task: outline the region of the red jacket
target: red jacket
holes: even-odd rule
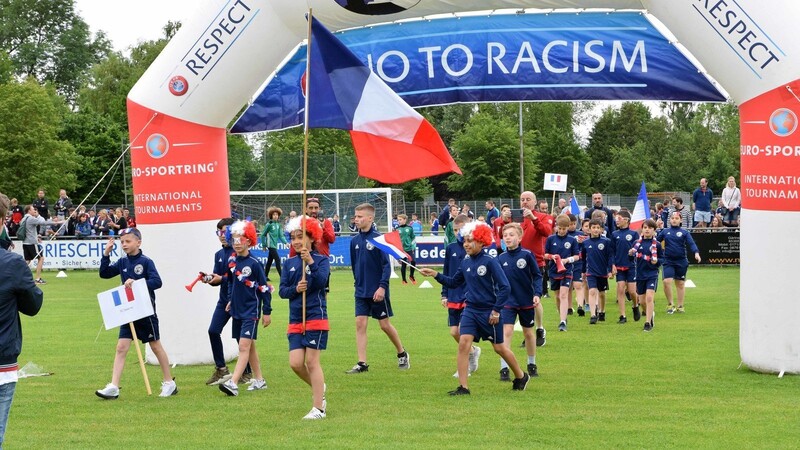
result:
[[[537,220],[533,221],[526,217],[521,225],[523,229],[523,234],[520,245],[524,248],[530,250],[534,255],[540,267],[544,266],[544,261],[543,257],[545,241],[553,232],[553,227],[554,221],[551,215],[542,213],[535,211],[531,211]]]
[[[505,222],[502,217],[497,217],[493,222],[493,228],[495,239],[497,249],[503,248],[501,244],[503,240],[502,232],[504,225],[512,221]]]
[[[316,251],[325,256],[330,256],[330,244],[334,243],[336,236],[333,227],[332,221],[328,219],[324,219],[322,223],[323,234],[321,239],[315,242]],[[296,255],[294,248],[290,246],[289,258]]]

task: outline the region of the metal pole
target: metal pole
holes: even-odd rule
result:
[[[125,152],[126,147],[124,137],[121,141],[123,152],[122,158],[123,178],[124,192],[125,200],[125,209],[128,209],[128,193],[127,182],[126,167],[125,156],[126,150]]]
[[[520,192],[524,192],[524,149],[523,136],[522,101],[519,104],[519,140],[520,150],[519,155],[520,177]]]

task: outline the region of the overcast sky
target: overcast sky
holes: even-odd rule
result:
[[[142,41],[159,39],[163,34],[163,28],[169,20],[186,23],[195,11],[199,0],[148,0],[126,1],[90,0],[76,0],[76,9],[78,13],[89,25],[93,33],[103,30],[112,42],[115,50],[124,50]]]

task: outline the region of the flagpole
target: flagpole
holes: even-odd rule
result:
[[[303,162],[302,185],[302,203],[304,210],[303,215],[306,216],[307,202],[308,164],[309,140],[309,103],[310,81],[310,67],[312,36],[312,27],[313,9],[309,8],[307,20],[308,21],[307,36],[307,48],[305,78],[304,127],[304,147]],[[305,334],[306,320],[306,291],[302,291],[302,333]],[[302,265],[301,281],[306,281],[306,262],[301,257]],[[302,219],[301,223],[302,236],[305,240],[306,232],[306,219]]]
[[[145,383],[147,392],[148,395],[152,395],[152,392],[142,355],[141,350],[139,346],[138,338],[136,332],[133,321],[129,323],[131,331],[133,340],[132,342],[136,349],[138,359]]]
[[[404,264],[415,269],[416,270],[421,272],[421,269],[418,267],[409,263],[409,262],[404,259],[397,260]]]

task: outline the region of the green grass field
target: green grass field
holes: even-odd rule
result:
[[[456,345],[448,333],[438,288],[421,289],[392,280],[391,292],[395,316],[392,320],[411,356],[411,371],[399,372],[393,348],[374,321],[369,328],[369,373],[358,375],[343,374],[356,362],[351,272],[334,271],[329,306],[332,331],[323,359],[328,389],[328,419],[311,423],[300,420],[311,407],[310,390],[290,370],[285,333],[288,307],[282,299],[274,299],[273,325],[259,336],[258,347],[269,389],[230,397],[204,384],[213,366],[179,366],[173,370],[181,392],[173,398],[157,398],[160,371],[153,365],[147,369],[157,395],[146,396],[134,350],[129,353],[120,400],[104,402],[93,394],[109,381],[117,331],[98,332],[102,323],[95,294],[117,284],[117,280],[100,280],[94,272],[72,271],[66,279],[47,278],[44,308],[36,318],[23,317],[24,345],[20,366],[31,360],[55,375],[19,380],[6,435],[6,448],[352,448],[403,447],[407,448],[634,447],[794,448],[800,441],[800,378],[758,374],[738,366],[738,268],[691,268],[688,276],[699,286],[688,290],[686,314],[667,316],[662,292],[657,293],[656,327],[652,333],[642,333],[642,322],[617,325],[615,307],[607,308],[610,321],[589,327],[587,318],[572,316],[568,333],[557,333],[557,317],[552,299],[545,299],[545,324],[548,329],[548,342],[536,355],[541,377],[531,381],[526,392],[511,392],[511,384],[498,381],[498,358],[485,342],[479,371],[470,378],[471,397],[449,397],[445,393],[458,385],[454,378]],[[515,333],[513,350],[524,363],[524,350],[518,347],[522,333]],[[160,302],[177,301],[161,297]]]

